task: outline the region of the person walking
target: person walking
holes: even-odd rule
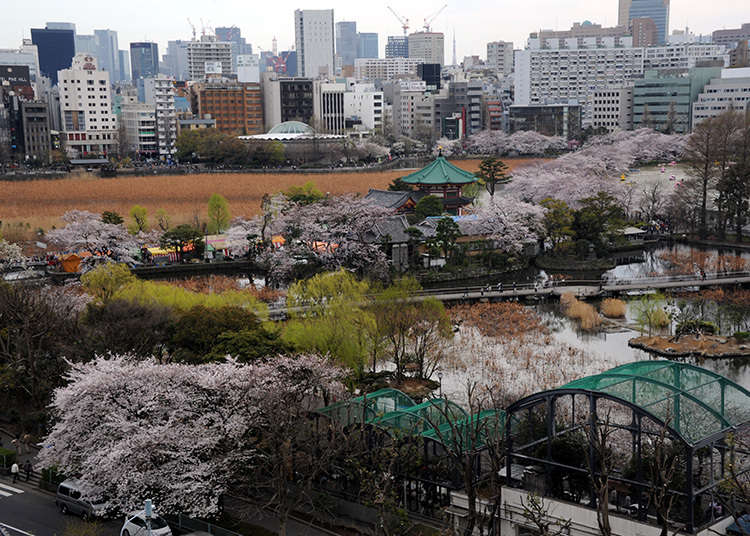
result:
[[[31,472],[32,470],[32,466],[29,460],[26,460],[26,461],[23,468],[25,473],[25,481],[29,482]]]
[[[14,462],[11,467],[12,483],[16,483],[18,479],[19,468],[18,463]]]

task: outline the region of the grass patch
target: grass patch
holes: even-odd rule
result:
[[[626,316],[627,306],[626,302],[618,299],[608,298],[603,300],[600,307],[601,313],[608,318],[623,318]]]
[[[599,314],[593,306],[579,300],[571,293],[566,293],[561,296],[560,301],[563,306],[564,310],[566,316],[572,319],[578,320],[582,329],[588,331],[593,330],[600,326],[601,322],[601,318]]]

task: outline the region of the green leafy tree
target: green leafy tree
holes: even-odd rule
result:
[[[209,199],[208,204],[208,231],[211,233],[220,233],[228,228],[231,218],[227,200],[221,194],[213,193]]]
[[[619,236],[625,224],[625,214],[623,208],[612,195],[605,192],[600,192],[593,196],[580,200],[581,208],[575,212],[573,226],[577,239],[587,240],[596,244],[601,248],[605,248],[608,241],[612,241]]]
[[[195,154],[197,156],[200,150],[199,144],[200,146],[201,130],[188,130],[182,130],[176,141],[176,158],[181,161],[192,160]]]
[[[113,211],[104,211],[101,216],[101,219],[103,223],[118,225],[124,223],[123,219],[117,212]]]
[[[156,219],[157,225],[162,232],[167,232],[170,228],[170,218],[168,214],[164,209],[161,208],[157,210],[155,215]]]
[[[99,266],[81,276],[81,282],[84,289],[100,303],[108,303],[120,289],[134,282],[136,278],[130,270],[125,264],[117,263],[107,263]]]
[[[501,160],[495,157],[489,157],[482,160],[480,164],[477,176],[482,184],[490,195],[492,200],[496,189],[496,185],[506,183],[510,181],[512,177],[508,174],[509,168]]]
[[[292,186],[283,193],[289,201],[305,205],[311,204],[323,199],[324,195],[311,180],[300,186]]]
[[[415,218],[420,222],[429,217],[439,216],[444,213],[443,201],[438,197],[432,195],[428,195],[419,200],[415,207]]]
[[[441,250],[446,259],[451,258],[456,246],[456,241],[461,235],[460,229],[455,221],[449,217],[443,217],[437,224],[435,237],[430,241],[431,245]]]
[[[371,353],[369,333],[373,333],[375,320],[373,314],[366,309],[369,301],[370,287],[368,282],[358,280],[350,273],[342,269],[336,272],[318,274],[309,279],[297,282],[289,288],[287,299],[290,319],[283,335],[283,340],[299,351],[306,352],[312,351],[330,355],[336,361],[352,370],[357,378],[363,374]]]
[[[413,187],[409,184],[405,183],[401,177],[397,177],[388,185],[387,189],[390,191],[413,191]]]
[[[149,227],[147,213],[147,209],[140,205],[134,205],[130,210],[130,214],[132,221],[128,227],[129,232],[134,235],[140,232],[145,232],[149,230]]]
[[[551,198],[546,198],[539,203],[546,209],[544,224],[547,236],[552,244],[553,250],[556,250],[560,244],[572,238],[575,234],[573,230],[574,218],[574,212],[564,201]]]
[[[266,329],[253,312],[244,308],[232,306],[213,308],[197,305],[181,315],[175,323],[170,344],[175,360],[193,363],[200,363],[221,360],[228,354],[242,361],[249,361],[268,356],[286,352],[287,346],[281,342],[277,333]]]
[[[181,260],[183,258],[185,249],[188,245],[193,244],[197,255],[199,255],[203,248],[203,232],[188,224],[183,224],[171,229],[163,234],[160,240],[161,247],[167,249],[173,249]]]

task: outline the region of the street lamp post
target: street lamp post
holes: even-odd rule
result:
[[[144,510],[139,511],[135,513],[131,518],[127,518],[120,531],[120,536],[122,536],[126,526],[134,519],[143,513],[145,518],[147,531],[147,535],[151,536],[151,522],[152,512],[153,508],[151,499],[146,499],[144,506]]]

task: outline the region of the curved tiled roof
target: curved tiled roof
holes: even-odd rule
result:
[[[464,170],[448,162],[444,157],[440,156],[437,159],[427,166],[402,178],[403,182],[409,184],[424,184],[429,185],[452,184],[456,185],[461,184],[470,184],[478,180],[473,173]]]

